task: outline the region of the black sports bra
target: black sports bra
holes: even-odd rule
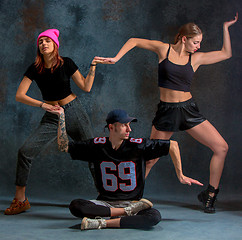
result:
[[[161,62],[159,63],[158,72],[158,86],[161,87],[179,91],[190,92],[190,89],[191,83],[194,73],[193,69],[191,65],[191,53],[189,56],[189,60],[187,64],[183,65],[179,65],[171,62],[168,58],[170,50],[170,44],[168,49],[166,58]]]

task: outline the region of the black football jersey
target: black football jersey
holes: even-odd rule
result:
[[[95,174],[99,195],[97,199],[102,200],[138,200],[142,198],[145,181],[145,161],[166,155],[169,153],[170,141],[166,140],[154,140],[139,138],[129,138],[128,140],[124,140],[120,147],[116,150],[113,149],[108,137],[98,137],[87,141],[77,142],[73,142],[69,144],[69,152],[72,158],[79,160],[90,161],[94,163]]]

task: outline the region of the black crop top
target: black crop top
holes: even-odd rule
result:
[[[34,64],[30,65],[26,72],[25,71],[24,76],[28,77],[31,81],[35,80],[42,94],[43,100],[50,101],[55,101],[63,99],[68,96],[72,93],[70,85],[70,77],[75,73],[78,68],[76,64],[71,59],[67,57],[63,57],[64,62],[62,66],[59,66],[52,74],[50,69],[45,68],[45,70],[43,73],[39,74]]]
[[[194,73],[193,69],[191,65],[191,54],[189,55],[189,59],[188,63],[184,65],[180,65],[170,62],[168,58],[169,53],[170,49],[170,44],[168,49],[167,56],[163,61],[159,63],[158,72],[158,86],[161,87],[179,91],[190,92],[190,89],[191,83]]]

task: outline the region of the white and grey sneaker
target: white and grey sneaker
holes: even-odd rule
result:
[[[81,224],[81,230],[97,229],[106,228],[106,220],[100,217],[96,217],[95,219],[91,219],[86,217],[84,217]]]
[[[132,216],[136,214],[142,210],[144,210],[152,207],[153,206],[152,202],[151,202],[148,200],[143,198],[138,201],[133,201],[129,206],[124,208],[125,212],[128,216]]]

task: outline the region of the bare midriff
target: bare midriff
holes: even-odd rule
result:
[[[192,96],[190,92],[179,91],[165,88],[159,87],[160,91],[160,100],[163,102],[174,102],[174,103],[187,101],[188,100],[192,98]]]
[[[45,103],[52,105],[56,105],[63,106],[74,100],[77,96],[73,93],[70,94],[70,95],[63,99],[55,101],[45,101]]]

